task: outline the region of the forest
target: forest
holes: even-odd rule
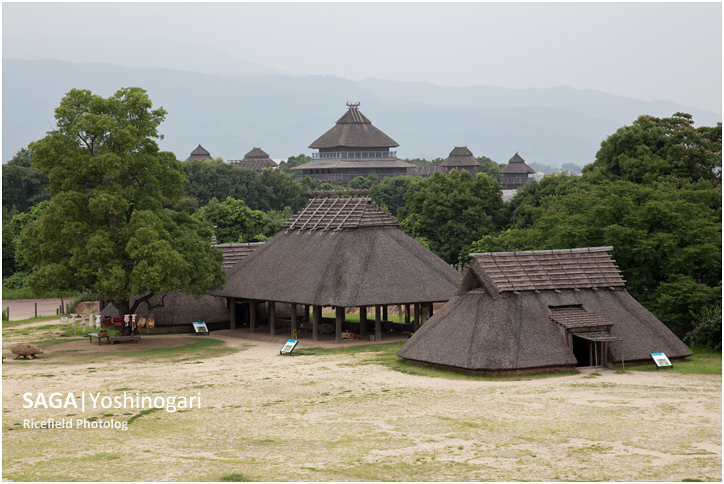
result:
[[[3,242],[2,251],[3,294],[25,290],[38,297],[87,289],[115,302],[127,301],[130,294],[156,294],[172,288],[200,295],[223,282],[224,273],[215,267],[220,257],[205,244],[214,233],[219,243],[265,241],[277,234],[285,220],[308,203],[307,189],[375,188],[372,198],[399,221],[404,232],[462,271],[469,260],[468,253],[609,246],[627,284],[627,290],[687,343],[721,350],[722,248],[721,157],[722,125],[695,127],[691,116],[679,112],[665,119],[642,115],[603,140],[593,162],[583,167],[581,174],[569,172],[550,174],[519,189],[511,202],[502,202],[499,169],[501,165],[483,155],[478,173],[436,172],[429,178],[358,178],[343,187],[314,183],[309,177],[297,183],[290,169],[312,159],[304,154],[291,156],[276,169],[265,169],[262,174],[217,160],[179,162],[172,153],[160,152],[154,141],[166,111],[154,109],[142,88],[127,88],[106,99],[81,90],[70,91],[56,111],[57,130],[18,152],[2,169]]]

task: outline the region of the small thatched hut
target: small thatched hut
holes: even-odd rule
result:
[[[202,160],[212,160],[210,153],[199,144],[198,147],[191,152],[190,155],[185,161]]]
[[[441,165],[446,173],[455,168],[459,171],[466,170],[470,172],[474,177],[476,168],[480,166],[480,164],[469,149],[465,146],[461,147],[455,147]]]
[[[302,210],[289,219],[279,233],[228,272],[227,281],[223,289],[213,293],[231,298],[230,305],[237,313],[232,315],[232,329],[238,324],[248,324],[253,332],[258,322],[258,302],[268,301],[270,333],[275,334],[277,321],[274,313],[277,303],[291,303],[289,324],[293,332],[296,328],[297,305],[302,305],[313,308],[312,330],[314,340],[318,339],[323,307],[335,306],[337,314],[335,325],[336,338],[339,343],[345,308],[360,307],[360,325],[354,329],[363,339],[367,336],[366,307],[375,307],[375,337],[379,340],[384,310],[388,305],[414,305],[414,328],[424,319],[423,310],[430,315],[433,302],[447,301],[454,293],[461,275],[445,262],[400,230],[398,221],[376,206],[370,197],[341,198],[345,195],[368,195],[371,191],[349,191],[341,192],[313,192],[316,197]]]
[[[510,159],[508,164],[500,169],[500,172],[503,176],[501,183],[503,190],[513,190],[525,185],[532,179],[530,175],[534,174],[536,172],[525,163],[524,159],[516,152],[514,156]]]
[[[246,154],[242,160],[229,160],[229,163],[237,165],[241,167],[253,170],[260,174],[264,168],[277,168],[277,163],[270,158],[269,155],[260,148],[254,147],[251,151]]]
[[[651,361],[650,353],[663,352],[673,359],[689,356],[693,353],[660,321],[636,301],[625,289],[625,283],[609,254],[610,247],[576,249],[473,254],[473,261],[460,284],[457,295],[422,326],[396,354],[411,363],[479,374],[515,374],[532,372],[570,370],[577,366],[616,365],[626,362]]]

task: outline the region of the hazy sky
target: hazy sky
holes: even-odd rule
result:
[[[151,50],[155,39],[181,41],[223,49],[238,57],[284,71],[314,74],[330,74],[354,80],[366,78],[428,82],[456,86],[487,85],[514,88],[566,86],[583,89],[595,89],[648,101],[659,99],[720,113],[722,105],[722,3],[298,3],[5,3],[2,8],[3,41],[23,33],[39,46],[69,43],[65,53],[82,62],[84,45],[146,38]]]

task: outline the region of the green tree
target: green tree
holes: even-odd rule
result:
[[[213,224],[218,243],[238,243],[259,241],[258,235],[262,233],[264,224],[264,212],[250,209],[243,200],[239,200],[228,197],[221,203],[215,197],[205,206],[199,209],[195,216],[199,219]]]
[[[506,165],[497,163],[488,157],[484,156],[481,156],[476,158],[480,165],[480,166],[476,168],[476,171],[485,173],[492,178],[500,182],[502,176],[500,173],[500,169]]]
[[[594,179],[622,179],[637,183],[649,183],[667,177],[679,177],[693,180],[706,179],[721,179],[722,155],[722,125],[694,128],[692,116],[682,113],[677,113],[669,118],[658,118],[650,116],[641,116],[630,126],[623,127],[603,141],[597,154],[595,162],[584,167],[583,173]]]
[[[52,199],[37,221],[27,224],[21,235],[24,257],[34,270],[28,278],[29,285],[37,295],[56,290],[87,288],[101,295],[122,313],[133,313],[139,304],[157,295],[164,296],[175,289],[197,296],[222,284],[221,254],[210,247],[211,226],[194,219],[187,213],[173,211],[169,207],[183,195],[184,178],[181,164],[171,152],[160,152],[155,139],[160,138],[157,129],[167,113],[161,108],[153,109],[151,100],[142,88],[122,88],[109,98],[104,98],[89,91],[73,89],[64,97],[55,112],[57,128],[29,147],[33,165],[48,174]]]
[[[31,207],[44,200],[50,197],[46,190],[48,186],[48,176],[40,170],[31,167],[31,153],[23,147],[7,164],[2,165],[2,204],[4,213],[10,213],[13,206],[19,212],[27,212]]]
[[[397,216],[400,208],[405,205],[405,195],[413,182],[414,178],[406,175],[405,176],[389,177],[385,178],[375,186],[375,191],[371,196],[378,205],[386,207],[393,216]]]
[[[302,154],[297,155],[289,157],[286,161],[282,161],[279,165],[279,170],[285,173],[293,174],[292,168],[312,161],[312,157]]]
[[[474,178],[467,170],[460,173],[455,169],[447,174],[437,172],[427,179],[416,179],[410,185],[405,195],[405,206],[399,209],[398,214],[404,231],[414,238],[426,239],[432,251],[450,264],[458,264],[467,255],[463,252],[472,242],[488,234],[496,232],[502,228],[504,213],[500,184],[485,174],[480,173]]]
[[[269,190],[263,184],[255,171],[232,164],[225,163],[219,159],[213,160],[193,160],[183,162],[183,173],[189,181],[184,190],[188,196],[197,200],[200,206],[208,204],[213,197],[224,201],[228,196],[237,199],[243,199],[251,209],[267,211],[272,208],[270,203],[271,195]]]
[[[308,202],[310,197],[307,192],[307,188],[301,184],[295,181],[293,175],[283,172],[278,169],[269,168],[265,168],[262,172],[260,179],[261,184],[269,190],[269,204],[272,210],[277,211],[282,211],[285,207],[289,207],[294,211],[302,209]]]

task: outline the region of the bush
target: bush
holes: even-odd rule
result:
[[[2,285],[3,291],[8,290],[18,289],[22,289],[25,285],[25,279],[28,273],[22,272],[17,272],[7,277],[3,278]]]
[[[686,335],[684,342],[691,346],[722,352],[722,308],[720,304],[718,306],[706,308],[696,317],[693,330]]]

